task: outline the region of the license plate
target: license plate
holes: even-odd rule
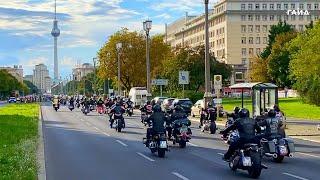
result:
[[[244,157],[243,156],[242,161],[243,166],[248,167],[250,167],[252,165],[251,160],[251,158],[249,157]]]
[[[167,148],[167,142],[165,141],[160,141],[160,148]]]

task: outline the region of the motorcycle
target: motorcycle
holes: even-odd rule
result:
[[[89,111],[94,111],[95,109],[95,105],[90,105],[89,109],[91,110]]]
[[[53,107],[56,112],[58,111],[59,107],[59,103],[55,103],[57,104],[53,104]]]
[[[217,129],[215,121],[210,120],[206,119],[203,121],[203,124],[201,128],[202,132],[209,131],[210,131],[210,134],[214,134],[216,133],[216,129]]]
[[[149,125],[148,126],[150,127],[151,126],[149,122],[147,121],[151,114],[150,114],[143,112],[141,114],[141,121],[144,125],[145,126]]]
[[[255,144],[249,143],[250,144],[245,144],[244,146],[237,150],[235,152],[230,159],[229,166],[232,171],[236,171],[238,169],[247,170],[251,178],[257,178],[260,176],[262,168],[263,169],[267,169],[267,166],[263,165],[261,162],[262,157],[261,154],[261,149],[257,146],[259,145]]]
[[[262,139],[260,143],[261,143],[261,147],[263,147],[263,154],[267,157],[272,157],[275,162],[280,163],[282,162],[285,156],[289,157],[293,157],[293,154],[295,150],[294,146],[294,142],[290,139],[286,138],[275,138],[269,141],[266,139]]]
[[[90,113],[90,108],[88,107],[83,106],[82,109],[83,114],[88,115],[86,114]]]
[[[100,114],[104,114],[105,113],[105,109],[104,106],[97,106],[97,112]]]
[[[79,110],[80,106],[80,103],[77,102],[76,105],[76,106]]]
[[[121,132],[122,129],[125,128],[124,118],[123,118],[122,114],[114,114],[115,126],[116,131]]]
[[[190,124],[191,124],[189,119],[185,118],[186,119],[176,120],[173,123],[173,137],[174,135],[173,144],[174,144],[178,143],[180,148],[184,148],[186,147],[186,143],[191,139],[191,135],[192,133],[190,127],[189,129]]]
[[[159,157],[163,158],[165,156],[165,152],[168,151],[168,147],[165,133],[160,133],[153,135],[150,141],[146,141],[148,140],[145,138],[143,139],[146,146],[147,147],[151,150],[151,153],[153,153],[157,152]]]
[[[127,116],[130,116],[130,118],[133,114],[133,108],[130,106],[126,108],[126,112]]]
[[[74,109],[74,105],[72,104],[73,105],[69,104],[69,107],[68,107],[70,111],[73,111]]]

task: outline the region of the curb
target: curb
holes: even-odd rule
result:
[[[37,158],[39,167],[38,172],[38,180],[46,180],[46,174],[45,163],[44,148],[44,144],[42,123],[43,119],[41,106],[40,104],[39,113],[39,121],[38,126],[39,140],[37,152]]]

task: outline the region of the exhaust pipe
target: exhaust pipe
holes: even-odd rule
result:
[[[275,152],[272,156],[273,158],[277,158],[278,156]]]

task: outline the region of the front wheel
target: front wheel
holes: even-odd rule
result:
[[[216,132],[216,124],[215,123],[211,123],[210,126],[210,132],[211,134],[215,134]]]
[[[185,148],[186,146],[186,141],[181,140],[179,143],[179,147],[181,148]]]
[[[120,131],[122,130],[120,126],[118,126],[117,129],[118,132],[122,132]]]
[[[164,158],[165,154],[165,149],[159,148],[158,151],[158,155],[160,158]]]

